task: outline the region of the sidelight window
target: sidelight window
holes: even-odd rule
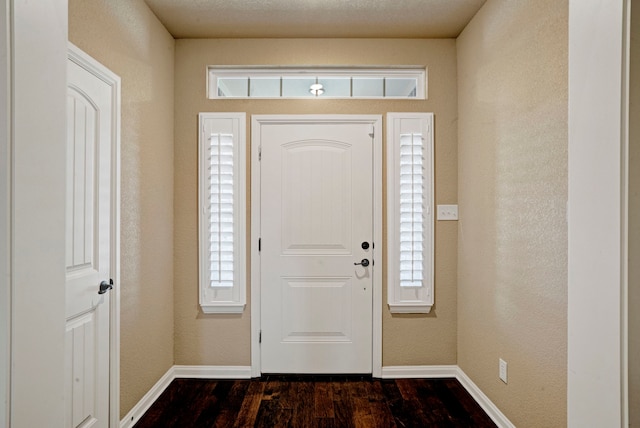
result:
[[[388,113],[387,118],[387,170],[388,259],[388,302],[391,312],[402,313],[429,313],[433,304],[433,116],[429,113]]]
[[[246,115],[242,113],[200,113],[199,118],[200,126],[199,149],[199,252],[200,276],[199,280],[200,304],[205,313],[231,313],[242,312],[246,303],[245,250],[245,227],[246,223],[245,210],[245,173]]]

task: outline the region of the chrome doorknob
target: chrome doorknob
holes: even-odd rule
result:
[[[99,286],[99,289],[98,294],[104,294],[108,291],[113,288],[113,281],[111,278],[108,283],[106,280],[101,282]]]
[[[361,266],[365,267],[369,266],[370,263],[368,259],[364,258],[366,259],[362,259],[361,262],[357,263],[354,263],[354,265],[363,265]]]

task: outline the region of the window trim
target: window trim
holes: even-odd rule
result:
[[[198,177],[199,211],[198,233],[199,239],[199,302],[203,312],[208,314],[223,313],[242,313],[246,305],[246,176],[246,113],[199,113],[198,161],[199,169]],[[207,130],[221,129],[223,122],[226,129],[217,132],[226,134],[230,129],[234,137],[233,193],[234,249],[234,281],[232,287],[221,287],[213,289],[209,284],[209,273],[208,269],[210,256],[209,241],[207,194],[207,183],[210,178],[206,156]]]
[[[381,66],[359,67],[338,66],[332,67],[310,66],[283,66],[279,67],[257,66],[237,66],[209,65],[207,69],[207,98],[219,100],[250,99],[350,99],[423,100],[427,99],[428,77],[428,69],[423,66]],[[417,78],[416,97],[398,96],[358,96],[353,96],[353,85],[349,96],[318,96],[310,94],[303,96],[282,96],[282,83],[280,96],[272,97],[251,96],[247,87],[247,96],[235,96],[231,97],[218,95],[218,81],[219,77],[230,78],[248,78],[248,84],[251,78],[278,78],[297,77],[305,78],[314,77],[318,79],[342,77],[357,78],[377,78],[390,79],[406,77],[411,78]]]
[[[429,313],[434,303],[434,159],[434,150],[433,113],[387,113],[387,268],[387,277],[388,305],[391,313]],[[425,212],[424,231],[425,235],[424,246],[424,268],[423,285],[419,287],[401,287],[399,277],[399,159],[400,135],[410,133],[422,133],[424,143],[425,171],[424,208]]]

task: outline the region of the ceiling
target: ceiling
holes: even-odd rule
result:
[[[456,38],[486,0],[144,0],[174,38],[379,38]]]

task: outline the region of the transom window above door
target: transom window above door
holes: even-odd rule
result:
[[[258,66],[242,67],[220,66],[209,66],[208,71],[208,99],[245,99],[249,98],[266,99],[322,98],[343,99],[426,99],[427,87],[427,72],[425,68],[416,66],[387,68],[377,67],[362,68],[356,67],[289,67],[267,68]]]

